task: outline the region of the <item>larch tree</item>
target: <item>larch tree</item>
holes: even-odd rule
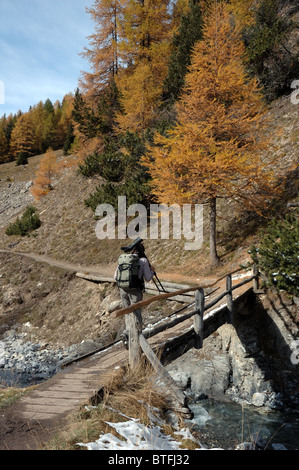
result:
[[[54,121],[55,123],[51,147],[57,149],[63,147],[67,138],[69,127],[72,123],[73,119],[72,115],[74,102],[74,97],[72,93],[67,93],[64,97],[61,104],[57,101],[54,105]]]
[[[57,160],[57,157],[54,151],[50,147],[43,157],[42,157],[31,188],[31,192],[34,197],[37,201],[41,198],[47,195],[53,188],[53,178],[59,175],[61,170],[61,166]]]
[[[28,156],[30,156],[34,154],[36,147],[35,131],[34,126],[30,112],[28,112],[19,116],[14,127],[11,135],[10,146],[11,152],[14,157],[17,157],[20,152],[22,152]]]
[[[54,113],[48,113],[43,102],[41,101],[36,105],[34,105],[30,111],[30,114],[34,129],[34,145],[36,153],[42,153],[46,151],[50,144],[52,139],[52,135],[54,131]]]
[[[172,31],[171,16],[169,10],[170,0],[126,0],[121,27],[120,54],[124,65],[117,78],[117,84],[121,93],[122,113],[118,113],[118,124],[120,131],[141,131],[147,128],[153,121],[155,117],[155,110],[158,105],[162,91],[162,87],[167,71],[167,67],[170,50],[170,39]]]
[[[233,14],[235,19],[238,23],[241,29],[245,28],[253,24],[255,20],[256,11],[258,7],[262,0],[230,0],[228,8]]]
[[[84,72],[80,81],[81,88],[86,98],[90,98],[90,101],[94,100],[99,94],[110,82],[117,75],[119,67],[119,22],[122,16],[124,0],[95,0],[93,6],[86,9],[93,20],[95,24],[95,32],[89,38],[89,47],[84,49],[82,56],[89,61],[91,68],[91,72]]]
[[[167,204],[180,203],[208,203],[210,210],[210,256],[212,265],[220,264],[216,241],[216,198],[229,198],[253,208],[264,202],[271,192],[273,180],[270,172],[261,162],[261,152],[267,145],[261,133],[264,123],[265,108],[256,79],[249,78],[246,74],[243,63],[244,48],[238,27],[234,27],[225,4],[216,2],[205,19],[203,38],[195,47],[189,71],[185,78],[186,84],[178,106],[178,116],[176,125],[164,136],[156,135],[155,144],[148,157],[144,157],[144,163],[149,168],[152,178],[153,191],[160,201]]]
[[[0,163],[3,163],[9,161],[8,154],[8,144],[7,140],[3,126],[0,125]]]

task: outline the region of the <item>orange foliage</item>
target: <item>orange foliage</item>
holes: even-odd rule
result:
[[[52,149],[49,149],[44,156],[41,161],[37,171],[36,176],[33,182],[33,186],[31,188],[31,192],[34,197],[37,201],[41,198],[48,194],[53,188],[52,186],[53,178],[59,174],[61,170],[61,166],[57,160],[57,157],[55,153]]]
[[[134,0],[128,0],[125,5],[123,17],[120,23],[123,38],[119,42],[120,55],[123,62],[129,64],[126,68],[119,71],[116,82],[122,96],[121,101],[123,112],[117,116],[118,125],[121,132],[128,130],[133,132],[143,130],[150,126],[156,116],[155,111],[159,104],[159,99],[161,95],[163,82],[166,76],[170,49],[170,40],[172,32],[172,27],[169,9],[169,0],[138,1]]]
[[[262,0],[231,0],[229,4],[229,9],[233,14],[240,27],[243,28],[249,26],[253,24],[255,19],[255,14]]]
[[[260,151],[266,147],[267,143],[259,138],[266,110],[259,90],[257,81],[246,76],[242,60],[244,49],[243,43],[240,38],[238,28],[232,29],[230,18],[225,6],[220,3],[212,11],[212,16],[208,17],[204,31],[204,40],[199,42],[195,48],[189,72],[186,77],[186,86],[178,107],[178,117],[177,124],[166,136],[158,135],[150,158],[145,158],[144,162],[150,169],[153,180],[154,191],[161,201],[168,203],[206,202],[215,197],[231,197],[237,199],[251,200],[251,190],[261,185],[265,187],[271,180],[270,173],[266,172],[259,155]]]
[[[90,47],[84,49],[82,56],[86,58],[91,64],[91,72],[84,72],[80,84],[88,99],[92,102],[94,98],[98,96],[99,91],[105,87],[118,72],[119,64],[119,45],[118,45],[120,33],[119,22],[120,16],[122,15],[124,0],[95,0],[94,5],[86,9],[96,24],[96,31],[89,37],[90,43]]]
[[[214,252],[214,261],[218,261],[215,247],[216,228],[216,198],[230,198],[256,209],[257,205],[266,202],[273,189],[271,171],[261,162],[260,152],[268,146],[261,136],[262,127],[266,125],[265,108],[257,82],[246,75],[243,63],[244,47],[239,27],[232,27],[231,17],[225,4],[216,1],[206,18],[204,30],[204,37],[195,47],[189,72],[186,76],[186,87],[177,108],[177,123],[167,136],[157,135],[150,157],[144,157],[143,162],[149,168],[152,178],[153,191],[160,201],[167,204],[180,203],[210,203],[210,239]]]

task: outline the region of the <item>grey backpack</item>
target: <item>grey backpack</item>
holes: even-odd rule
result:
[[[116,279],[117,286],[125,290],[135,289],[139,289],[139,290],[143,288],[143,281],[139,279],[138,275],[139,269],[139,259],[138,255],[134,254],[122,254],[119,258],[118,263],[118,267]]]

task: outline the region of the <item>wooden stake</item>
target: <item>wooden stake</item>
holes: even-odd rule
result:
[[[175,382],[167,371],[163,366],[157,357],[149,344],[143,335],[144,334],[140,334],[139,339],[141,348],[162,381],[167,389],[177,402],[176,407],[177,411],[189,414],[190,411],[186,403],[187,399],[186,395],[181,391]]]
[[[253,274],[255,277],[253,280],[253,288],[254,292],[259,290],[259,272],[257,267],[256,264],[253,268]]]
[[[200,289],[196,291],[195,296],[195,308],[197,312],[194,316],[194,322],[195,340],[194,347],[197,349],[201,349],[203,346],[203,327],[204,305],[205,301],[204,290]]]
[[[228,322],[229,324],[233,324],[233,316],[234,312],[233,301],[232,282],[232,278],[231,274],[226,277],[226,282],[227,298],[228,318]]]
[[[139,341],[139,335],[140,333],[138,327],[137,320],[134,313],[130,313],[132,314],[126,316],[126,327],[129,336],[128,340],[129,354],[129,364],[132,368],[139,364],[141,357],[141,353]]]

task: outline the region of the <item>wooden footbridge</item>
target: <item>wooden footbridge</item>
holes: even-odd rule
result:
[[[155,369],[160,380],[161,386],[165,385],[170,394],[173,404],[178,412],[188,415],[188,409],[185,395],[176,385],[163,366],[192,347],[201,348],[205,339],[224,323],[233,323],[234,305],[251,291],[258,289],[258,274],[256,270],[251,273],[240,271],[234,274],[230,274],[207,286],[180,286],[169,283],[162,283],[167,292],[154,295],[134,306],[116,311],[111,315],[118,316],[127,314],[132,320],[132,329],[130,333],[129,350],[124,347],[122,341],[117,341],[100,350],[94,351],[65,365],[63,369],[50,379],[40,385],[30,393],[22,397],[13,408],[18,418],[27,421],[36,421],[40,423],[62,417],[98,395],[103,385],[103,377],[110,371],[121,365],[130,363],[133,365],[140,356],[140,352],[144,353]],[[157,300],[174,298],[182,302],[182,307],[171,315],[138,333],[134,325],[134,309],[151,304]],[[78,277],[94,282],[115,282],[111,279],[101,277],[91,273],[77,273]],[[157,294],[150,284],[145,287],[152,293]]]

